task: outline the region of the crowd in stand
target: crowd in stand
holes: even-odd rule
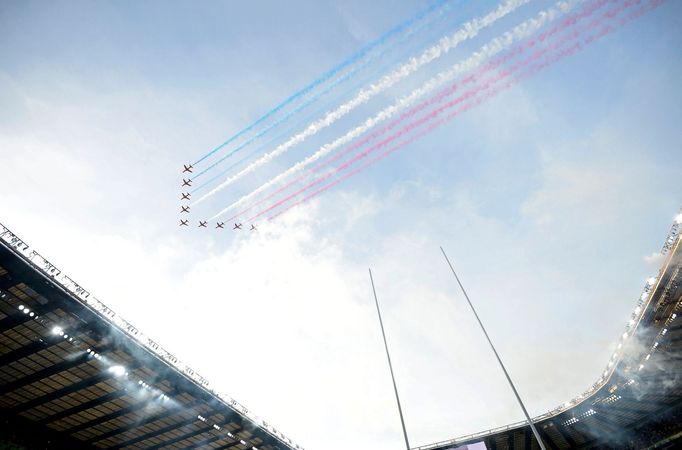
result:
[[[630,439],[628,443],[630,449],[635,450],[653,448],[667,449],[678,448],[682,445],[682,411],[678,410],[670,413],[656,421],[650,422],[635,430],[636,436]]]

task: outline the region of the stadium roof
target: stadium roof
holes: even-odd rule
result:
[[[102,448],[187,449],[192,448],[250,450],[300,449],[274,427],[252,415],[246,408],[227,396],[213,391],[209,382],[128,323],[0,224],[0,419],[4,429],[45,448],[45,438],[53,448],[84,449]]]
[[[577,397],[548,412],[533,419],[546,447],[552,449],[569,449],[642,448],[647,446],[638,441],[643,435],[650,439],[659,430],[668,426],[680,428],[682,405],[682,381],[678,375],[682,372],[682,260],[682,210],[673,224],[661,251],[665,258],[658,275],[648,280],[613,354],[596,383]],[[483,441],[490,450],[527,450],[539,448],[526,421],[420,447],[415,450],[446,450]]]

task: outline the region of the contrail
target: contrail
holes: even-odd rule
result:
[[[409,62],[385,76],[378,82],[359,92],[356,97],[341,105],[335,110],[329,113],[323,118],[311,124],[303,131],[294,136],[235,175],[229,178],[212,190],[194,202],[192,206],[197,204],[278,156],[285,152],[293,146],[302,142],[308,137],[327,127],[357,107],[390,87],[402,79],[451,50],[465,40],[475,37],[482,30],[531,0],[508,0],[483,18],[478,18],[468,22],[458,31],[449,37],[442,38],[439,44],[427,49],[419,58],[411,58]]]
[[[547,23],[552,21],[560,15],[568,12],[577,4],[585,0],[559,1],[553,8],[541,12],[534,18],[526,20],[501,36],[493,39],[464,61],[457,63],[448,70],[440,73],[409,94],[401,98],[395,103],[368,119],[361,125],[351,130],[343,136],[330,143],[323,146],[317,152],[293,166],[227,207],[211,218],[212,220],[240,205],[289,176],[304,169],[307,165],[321,158],[336,148],[343,145],[367,131],[379,123],[391,117],[401,110],[409,106],[420,98],[435,90],[441,85],[450,81],[463,72],[474,69],[487,59],[508,48],[515,42],[526,37]]]
[[[562,59],[571,55],[604,36],[608,34],[664,3],[667,0],[649,0],[648,4],[640,8],[631,14],[621,19],[617,26],[606,25],[599,33],[589,36],[582,42],[578,42],[566,50],[558,52],[554,57],[532,69],[521,77],[508,81],[487,94],[464,106],[438,121],[433,123],[426,129],[419,133],[414,135],[390,148],[361,166],[347,173],[343,176],[320,188],[305,197],[281,210],[267,219],[272,220],[298,205],[308,201],[349,178],[363,171],[379,160],[419,139],[463,112],[469,110],[505,90]],[[643,0],[632,0],[625,3],[625,8],[639,3]]]
[[[476,97],[478,94],[487,90],[501,80],[508,78],[518,70],[526,66],[533,61],[538,59],[545,55],[549,50],[560,47],[570,39],[562,39],[549,49],[544,49],[536,52],[530,57],[516,64],[511,68],[503,71],[490,79],[466,92],[462,95],[450,101],[413,122],[406,125],[394,134],[372,146],[325,174],[315,179],[296,191],[288,195],[254,216],[247,220],[251,222],[318,184],[345,170],[359,160],[364,158],[377,150],[390,144],[397,139],[435,118],[444,111],[469,100]],[[575,34],[571,34],[568,38],[576,36]],[[476,78],[480,77],[477,73]]]
[[[393,36],[400,33],[422,19],[426,15],[439,8],[449,0],[436,0],[434,4],[392,29],[382,35],[376,40],[371,42],[351,56],[305,87],[293,94],[278,105],[260,117],[250,125],[240,131],[199,159],[192,164],[197,165],[218,151],[254,128],[281,110],[286,106],[305,95],[319,85],[330,79],[347,67],[353,64],[365,56],[377,47],[382,45]]]
[[[550,51],[556,50],[565,44],[580,37],[580,31],[574,31],[549,47],[535,53],[529,58],[516,64],[510,69],[506,70],[484,83],[422,117],[414,122],[407,125],[390,137],[378,143],[354,157],[332,171],[316,179],[302,188],[249,219],[251,221],[272,210],[294,197],[347,168],[358,160],[363,158],[378,149],[387,145],[421,125],[440,115],[445,110],[465,101],[511,75],[517,70],[526,66],[532,61],[536,61]],[[610,19],[635,3],[639,3],[642,0],[631,0],[608,11],[585,27],[582,32],[589,31],[593,29],[605,20]],[[587,16],[605,4],[607,0],[600,0],[594,2],[583,11],[574,15],[562,23],[565,27],[574,24],[579,19]],[[534,47],[536,43],[531,40],[525,45],[530,48]],[[613,2],[617,0],[608,0]]]
[[[264,128],[219,159],[193,176],[192,180],[195,180],[204,174],[217,166],[252,143],[265,135],[273,129],[286,122],[292,117],[312,104],[328,93],[332,91],[338,86],[351,79],[360,71],[371,64],[375,60],[381,58],[393,48],[398,47],[414,35],[431,26],[433,22],[447,14],[449,11],[449,5],[445,5],[439,10],[437,15],[411,29],[397,40],[385,48],[369,57],[329,84],[323,89],[307,98],[287,113]]]
[[[300,181],[334,162],[340,158],[390,130],[402,122],[413,117],[419,112],[432,105],[441,101],[464,85],[475,81],[487,73],[491,72],[525,50],[534,48],[538,43],[547,41],[547,39],[575,24],[580,20],[590,16],[597,10],[609,2],[614,2],[618,0],[596,0],[584,8],[579,12],[568,17],[548,30],[520,45],[504,55],[480,68],[474,73],[442,90],[436,95],[405,112],[388,124],[375,131],[337,153],[322,164],[311,169],[311,173],[303,174],[287,183],[275,191],[226,220],[230,221],[240,216],[275,196]],[[533,54],[530,58],[514,65],[514,69],[504,71],[507,77],[517,69],[538,59],[551,49],[547,48]],[[569,38],[565,37],[551,48],[555,48],[561,45]]]

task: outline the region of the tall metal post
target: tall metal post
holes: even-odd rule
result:
[[[473,313],[481,328],[504,374],[522,410],[541,449],[546,450],[542,440],[525,407],[507,371],[490,338],[471,301],[468,295],[454,269],[443,248],[440,247],[444,257],[452,272]]]
[[[371,270],[369,268],[369,274],[371,283],[379,320],[384,343],[393,385],[403,432],[405,442],[406,446],[406,450],[410,450],[410,447],[407,434],[404,420],[395,379],[389,352],[382,319],[378,302],[374,283]]]

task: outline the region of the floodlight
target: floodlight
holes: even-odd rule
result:
[[[108,371],[112,373],[116,376],[119,377],[123,376],[126,372],[126,371],[124,367],[119,365],[116,365],[109,368]]]
[[[56,326],[52,328],[52,333],[56,335],[63,335],[63,331],[61,327],[57,326]]]
[[[682,212],[675,217],[675,223],[678,224],[682,224]]]

